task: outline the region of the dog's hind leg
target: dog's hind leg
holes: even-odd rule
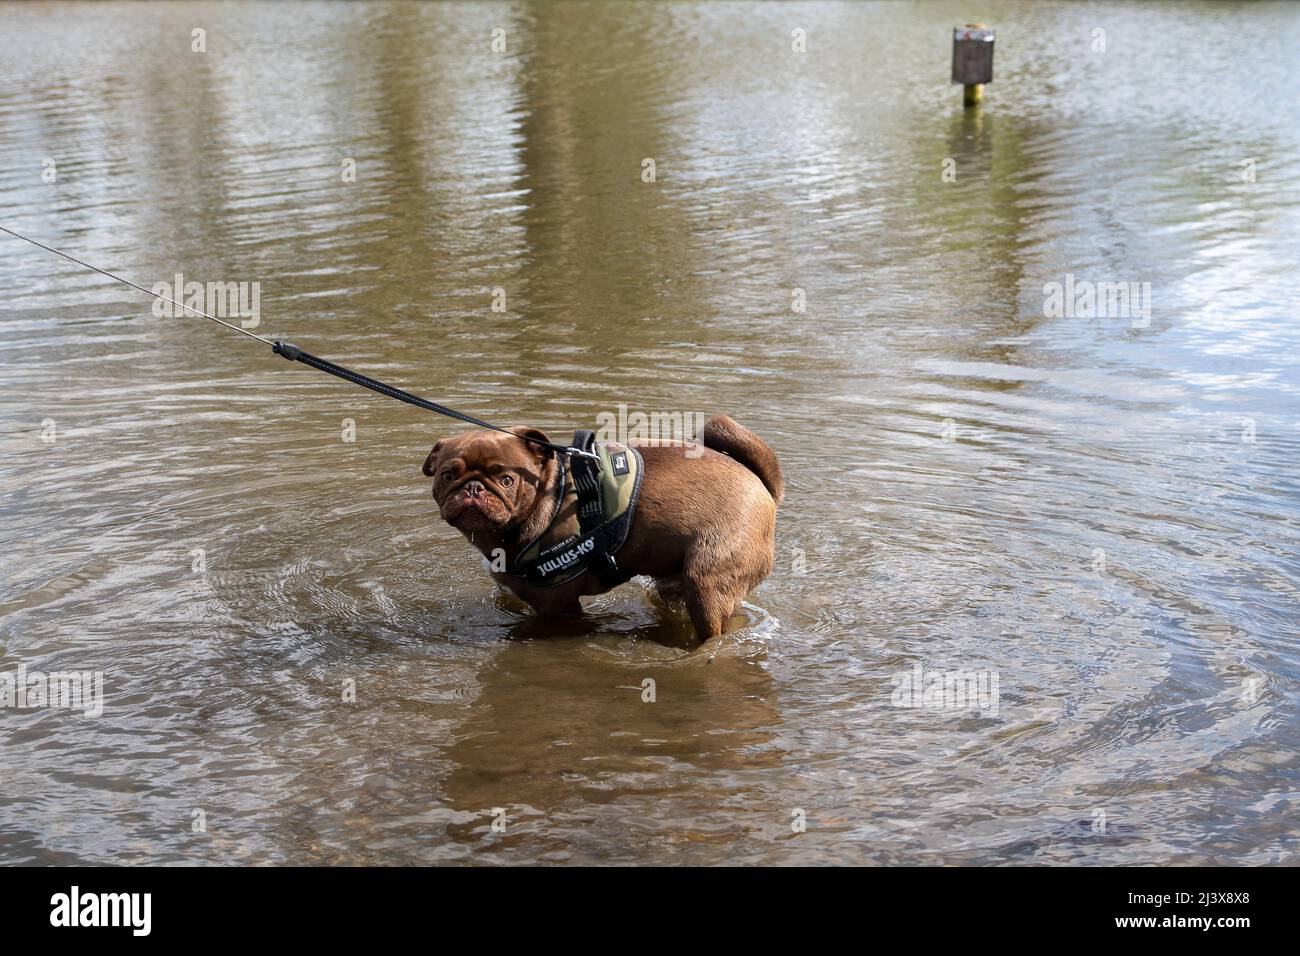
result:
[[[733,526],[702,530],[687,549],[681,578],[683,595],[701,642],[723,634],[738,606],[752,588],[761,582],[772,569],[775,507],[765,495],[762,507],[742,517]]]
[[[699,639],[703,642],[725,633],[727,625],[737,606],[749,589],[748,581],[737,576],[734,568],[725,561],[719,561],[697,542],[691,549],[681,579],[682,585],[681,594],[685,601]]]
[[[722,591],[707,588],[688,583],[683,590],[688,610],[698,637],[702,643],[725,633],[727,624],[734,612],[738,599]]]

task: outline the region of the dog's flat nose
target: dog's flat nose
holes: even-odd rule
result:
[[[485,490],[485,486],[477,480],[472,480],[467,482],[463,489],[469,498],[476,498]]]

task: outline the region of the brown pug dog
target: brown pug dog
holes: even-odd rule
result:
[[[637,446],[645,462],[640,497],[626,542],[615,556],[619,566],[631,574],[652,576],[660,593],[679,593],[684,599],[701,642],[723,633],[740,600],[770,573],[773,562],[776,507],[784,492],[778,458],[760,438],[725,415],[716,415],[704,425],[702,447],[671,441]],[[423,464],[423,474],[434,478],[433,493],[443,519],[461,532],[489,559],[504,552],[508,568],[521,549],[550,526],[544,547],[562,540],[577,521],[572,499],[557,507],[558,452],[505,434],[484,429],[438,441]],[[570,582],[547,587],[532,585],[507,573],[492,571],[492,577],[543,616],[581,613],[580,597],[609,590],[589,569]],[[510,432],[550,442],[546,434],[536,428],[516,427]],[[558,507],[563,507],[559,520],[550,525]]]

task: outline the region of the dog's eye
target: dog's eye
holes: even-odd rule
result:
[[[445,482],[450,482],[454,480],[455,476],[455,471],[447,470],[441,473],[441,479]]]
[[[509,487],[514,483],[514,479],[510,474],[499,476],[498,482],[504,487]]]

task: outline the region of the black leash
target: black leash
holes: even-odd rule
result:
[[[291,361],[296,361],[391,398],[470,424],[511,435],[534,444],[549,448],[560,453],[592,458],[599,462],[599,456],[577,447],[562,445],[527,436],[522,436],[474,417],[420,397],[404,390],[351,370],[307,352],[294,345],[279,341],[271,343],[274,352]]]
[[[296,361],[391,398],[479,427],[500,432],[560,453],[591,459],[600,465],[599,455],[579,447],[562,445],[532,437],[518,435],[511,431],[441,405],[318,357],[291,344],[272,340],[189,306],[18,233],[1,225],[0,230],[60,257],[222,325],[227,328],[255,339],[271,347],[275,353],[290,361]]]

